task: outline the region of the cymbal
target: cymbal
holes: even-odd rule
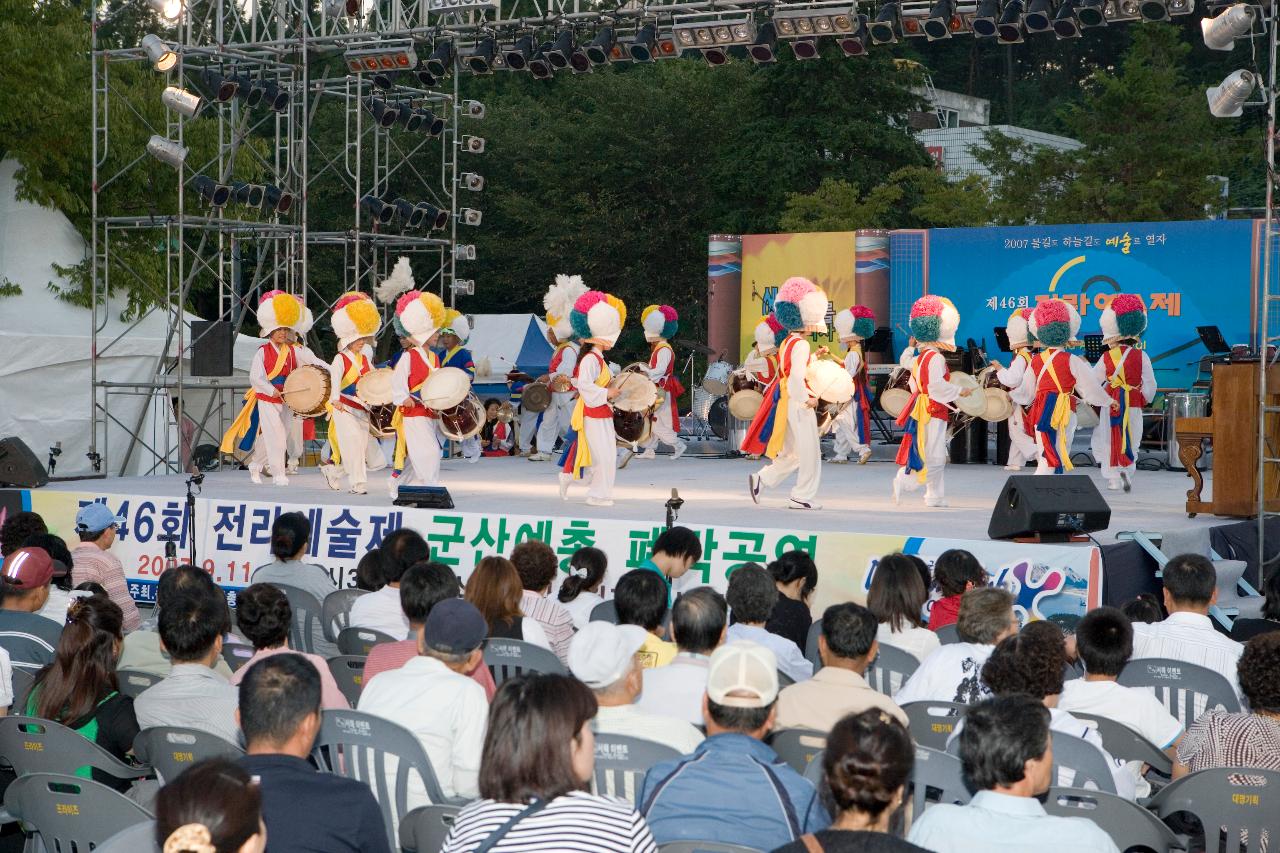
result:
[[[675,338],[672,342],[681,346],[709,356],[717,356],[718,352],[714,349],[699,342],[687,339],[683,339]]]

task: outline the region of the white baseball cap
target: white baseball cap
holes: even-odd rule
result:
[[[589,623],[573,637],[568,654],[568,665],[573,675],[590,688],[603,688],[615,683],[625,676],[633,664],[636,654],[646,640],[647,632],[638,626],[630,625],[615,625],[601,620]]]
[[[779,690],[776,654],[761,644],[748,641],[738,641],[720,646],[711,654],[708,666],[707,687],[708,698],[717,705],[741,708],[766,708],[776,700]]]

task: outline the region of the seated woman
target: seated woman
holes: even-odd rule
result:
[[[881,558],[874,570],[866,604],[878,621],[877,639],[880,643],[902,649],[921,661],[941,645],[936,634],[925,626],[922,614],[929,593],[914,562],[906,555],[895,553]]]
[[[275,654],[292,652],[288,638],[293,616],[292,609],[285,594],[275,586],[259,582],[240,591],[237,597],[236,620],[241,634],[253,645],[255,652],[230,678],[232,685],[238,685],[251,665],[264,658]],[[349,705],[332,675],[324,658],[317,655],[295,652],[311,662],[319,672],[322,689],[322,704],[325,709],[349,710]]]
[[[159,791],[155,803],[155,833],[158,849],[165,853],[264,853],[267,837],[262,815],[260,788],[247,772],[234,762],[219,758],[196,763]]]
[[[250,578],[251,583],[272,583],[293,586],[311,594],[321,605],[328,595],[339,587],[324,566],[303,562],[311,543],[312,526],[307,516],[299,512],[286,512],[277,517],[272,526],[270,549],[275,561],[255,568]],[[339,652],[336,646],[325,638],[321,619],[316,618],[313,629],[313,650],[322,657],[337,656]]]
[[[510,423],[500,418],[502,403],[497,399],[491,398],[484,401],[486,419],[479,436],[483,456],[510,456],[513,444],[513,435]]]
[[[603,550],[590,546],[581,547],[570,557],[568,575],[561,583],[557,596],[558,600],[572,616],[575,630],[582,630],[590,620],[591,611],[604,600],[599,591],[607,572],[608,560]]]
[[[935,632],[944,627],[956,623],[962,596],[967,590],[987,586],[987,575],[981,563],[968,551],[961,549],[950,549],[943,552],[936,560],[934,566],[934,582],[942,597],[932,604],[928,621],[928,628]]]
[[[657,849],[647,824],[629,802],[588,793],[594,769],[595,739],[590,724],[598,708],[594,694],[583,683],[567,675],[528,675],[506,681],[499,688],[490,709],[479,774],[480,798],[463,808],[456,818],[441,853],[473,851],[487,841],[499,850],[606,850],[630,853],[648,853]]]
[[[815,563],[809,554],[798,549],[784,553],[766,566],[776,585],[779,595],[765,626],[768,632],[784,637],[795,643],[801,652],[805,651],[810,627],[813,621],[809,603],[818,581],[818,575]]]
[[[489,628],[489,637],[519,640],[552,649],[542,625],[536,620],[525,616],[521,609],[523,585],[513,563],[503,557],[491,556],[482,559],[468,579],[465,587],[464,598],[475,606],[484,617]]]

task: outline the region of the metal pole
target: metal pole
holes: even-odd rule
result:
[[[1262,581],[1266,563],[1265,531],[1266,525],[1266,475],[1268,467],[1267,454],[1268,389],[1267,385],[1268,361],[1268,349],[1270,341],[1270,314],[1273,300],[1280,299],[1272,290],[1272,262],[1275,222],[1274,214],[1276,113],[1277,103],[1277,22],[1273,6],[1268,34],[1269,54],[1269,76],[1267,82],[1266,181],[1261,299],[1259,347],[1259,386],[1257,451],[1258,465],[1256,486],[1259,581]]]

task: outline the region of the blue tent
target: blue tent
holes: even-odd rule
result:
[[[553,349],[546,339],[546,324],[535,314],[472,314],[473,331],[467,345],[471,351],[476,365],[474,392],[482,398],[491,397],[506,399],[508,392],[505,377],[510,370],[517,369],[535,377],[547,372]]]

